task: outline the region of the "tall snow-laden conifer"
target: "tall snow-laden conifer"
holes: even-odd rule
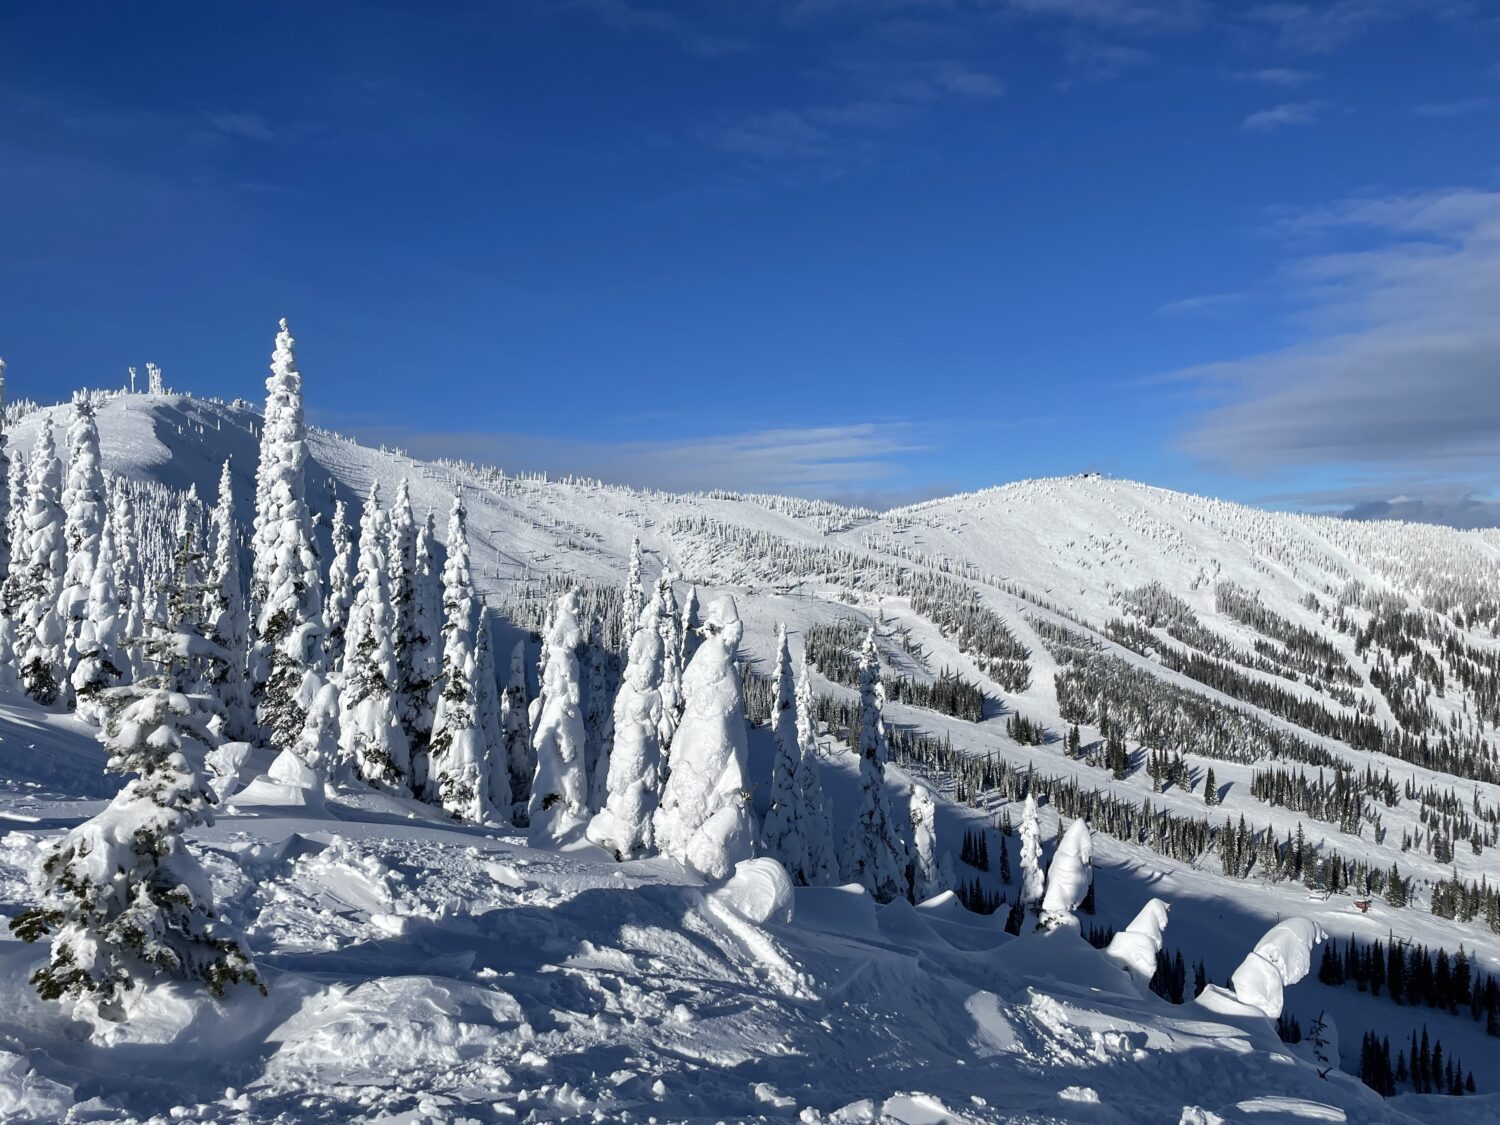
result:
[[[623,861],[647,854],[654,848],[653,818],[658,805],[660,778],[661,685],[663,644],[656,626],[660,611],[659,599],[643,608],[632,637],[623,680],[615,699],[613,716],[614,740],[608,766],[607,795],[603,808],[591,819],[587,832],[588,838]]]
[[[321,666],[322,580],[305,491],[306,435],[303,414],[302,377],[296,366],[294,341],[283,318],[271,363],[257,477],[257,503],[253,537],[252,600],[254,611],[254,645],[249,671],[258,717],[273,746],[284,750],[299,738],[306,718],[299,702],[304,674]]]
[[[461,499],[455,496],[448,532],[447,557],[443,572],[444,607],[442,683],[432,728],[429,785],[430,796],[455,817],[479,823],[498,821],[509,808],[508,790],[495,795],[490,789],[489,757],[493,750],[487,743],[478,718],[478,668],[475,630],[478,617],[471,577],[464,508]]]
[[[51,419],[44,419],[33,451],[27,490],[27,503],[23,524],[25,537],[22,580],[17,583],[15,604],[5,608],[20,624],[16,648],[22,685],[31,697],[46,706],[55,703],[62,691],[65,631],[57,610],[66,573],[65,513],[61,503],[62,466],[55,447]]]
[[[840,875],[840,864],[830,813],[823,789],[818,761],[818,730],[813,692],[804,657],[799,672],[796,688],[796,727],[799,749],[797,780],[803,832],[807,855],[806,881],[810,885],[826,885],[834,883]]]
[[[1027,911],[1034,914],[1039,910],[1045,887],[1045,883],[1041,867],[1041,836],[1036,803],[1033,795],[1028,793],[1024,803],[1020,827],[1020,866],[1022,881],[1019,904]]]
[[[537,765],[527,809],[532,840],[558,840],[587,821],[588,780],[586,770],[586,733],[581,707],[581,689],[577,650],[583,639],[576,589],[559,597],[544,639],[541,691],[533,705],[533,744]]]
[[[588,803],[591,812],[601,808],[607,796],[607,778],[613,739],[613,701],[617,686],[610,653],[605,649],[600,622],[596,618],[591,625],[584,661],[585,669],[584,713],[588,750],[587,758],[589,785]]]
[[[722,594],[710,604],[703,638],[684,676],[685,712],[673,743],[673,762],[653,824],[659,849],[708,881],[726,878],[738,863],[753,857],[757,832],[750,809],[746,771],[748,735],[741,685],[736,659],[743,630],[733,598]]]
[[[354,596],[354,544],[349,525],[346,504],[341,499],[334,502],[331,529],[333,557],[330,565],[328,591],[325,603],[325,651],[328,671],[335,675],[342,672],[344,663],[344,649],[350,611]]]
[[[210,678],[209,687],[224,709],[224,735],[231,740],[247,740],[253,736],[254,719],[246,673],[249,651],[249,622],[241,576],[239,532],[234,516],[231,465],[227,459],[222,468],[217,502],[212,515],[213,551],[205,602],[207,633],[228,655],[229,659],[216,667]]]
[[[673,583],[675,577],[669,568],[664,568],[657,584],[656,593],[657,619],[656,625],[663,647],[663,668],[661,690],[662,709],[659,734],[661,775],[663,784],[670,771],[669,758],[672,743],[683,711],[682,679],[685,666],[678,609]]]
[[[393,617],[393,637],[398,677],[392,687],[393,704],[410,746],[414,778],[418,787],[424,787],[426,770],[425,746],[419,745],[415,730],[416,703],[412,696],[410,681],[412,675],[414,584],[416,561],[416,523],[410,500],[409,481],[402,477],[389,512],[390,536],[387,558]]]
[[[507,683],[500,701],[500,717],[506,765],[508,769],[513,806],[513,818],[520,824],[526,823],[526,807],[536,769],[529,723],[524,641],[517,641],[512,651]]]
[[[388,517],[380,505],[378,484],[373,484],[362,515],[356,593],[346,637],[345,673],[341,693],[342,721],[340,743],[343,759],[352,763],[365,781],[408,792],[411,785],[409,752],[405,734],[396,714],[391,688],[397,674],[393,637],[394,618],[390,597],[387,557],[390,541]]]
[[[164,688],[180,695],[209,695],[209,688],[232,657],[209,634],[204,608],[209,592],[202,538],[201,506],[195,488],[191,487],[180,501],[171,574],[164,584],[166,606],[164,620],[142,643],[143,659],[159,670],[156,677]]]
[[[108,690],[118,684],[124,674],[126,662],[120,653],[121,608],[115,585],[116,548],[112,520],[106,520],[101,535],[86,611],[77,644],[79,661],[71,677],[79,716],[102,726],[106,716],[102,698]]]
[[[493,796],[496,820],[507,822],[511,816],[503,801],[514,803],[514,794],[510,791],[508,761],[505,755],[502,713],[502,694],[495,660],[490,617],[486,600],[479,595],[476,607],[475,642],[476,664],[476,717],[486,750],[486,761],[489,777],[489,791]]]
[[[921,903],[949,889],[952,880],[944,862],[946,858],[938,850],[936,817],[937,807],[934,791],[924,781],[914,780],[911,801],[911,816],[914,837],[913,856],[912,902]]]
[[[858,811],[845,839],[843,877],[864,887],[877,901],[888,902],[907,893],[905,845],[891,809],[885,775],[887,741],[883,718],[884,687],[881,680],[879,656],[872,627],[865,641],[859,665],[860,723],[857,746],[860,760],[860,794]]]
[[[4,427],[5,379],[6,362],[0,357],[0,590],[9,576],[12,553],[11,526],[10,516],[12,508],[11,483],[11,461],[7,447],[7,439]]]
[[[108,515],[95,406],[88,391],[77,391],[72,398],[73,415],[68,434],[69,460],[62,502],[65,513],[65,539],[68,557],[67,568],[58,608],[65,630],[65,671],[70,678],[80,659],[79,639],[85,620],[102,530]]]
[[[804,814],[798,780],[801,752],[796,723],[796,689],[786,627],[783,623],[778,625],[775,663],[776,687],[770,723],[775,747],[771,777],[770,804],[762,831],[763,852],[780,862],[797,885],[811,884],[807,844],[803,827]]]
[[[407,713],[406,727],[412,746],[415,779],[421,784],[427,768],[428,747],[431,739],[443,660],[443,644],[445,583],[438,566],[433,516],[429,513],[416,530],[405,650],[406,656],[404,669]]]
[[[146,625],[144,574],[140,559],[135,514],[131,498],[126,489],[116,486],[112,504],[111,515],[116,546],[115,586],[120,605],[120,633],[123,657],[127,666],[122,669],[130,680],[141,679],[146,673],[140,647]]]
[[[627,659],[635,629],[639,627],[642,612],[647,602],[642,575],[642,554],[640,540],[637,536],[632,538],[628,561],[626,581],[622,594],[622,627],[621,631],[622,649]]]

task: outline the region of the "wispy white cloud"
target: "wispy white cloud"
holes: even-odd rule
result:
[[[1320,101],[1308,101],[1285,103],[1250,114],[1242,121],[1242,128],[1254,131],[1268,131],[1289,126],[1310,125],[1316,123],[1326,104]]]
[[[1246,294],[1237,292],[1228,293],[1197,295],[1166,302],[1158,307],[1155,311],[1156,316],[1168,318],[1212,314],[1222,312],[1240,304],[1246,299]]]
[[[1433,118],[1449,118],[1490,111],[1500,108],[1500,98],[1492,96],[1480,96],[1444,102],[1426,103],[1416,106],[1413,111],[1418,116]]]
[[[1492,473],[1500,437],[1500,276],[1500,191],[1454,190],[1413,195],[1362,198],[1275,217],[1274,230],[1306,240],[1327,239],[1333,246],[1295,259],[1283,271],[1282,282],[1299,311],[1304,339],[1284,349],[1176,373],[1222,401],[1196,417],[1181,445],[1207,462],[1232,471],[1261,472],[1303,465],[1365,468],[1386,482],[1418,471],[1466,477]],[[1337,248],[1343,238],[1357,248]]]
[[[540,471],[596,477],[610,482],[680,491],[722,488],[830,497],[908,495],[913,487],[905,479],[906,459],[927,449],[934,437],[931,427],[881,422],[834,426],[766,429],[750,432],[700,436],[668,441],[618,442],[557,438],[515,433],[427,432],[401,427],[345,421],[336,427],[359,437],[362,441],[401,448],[418,457],[449,457],[496,465],[511,471]]]
[[[1253,82],[1275,87],[1290,89],[1297,88],[1318,80],[1320,76],[1317,72],[1301,69],[1278,67],[1270,67],[1236,72],[1234,77],[1242,81]]]

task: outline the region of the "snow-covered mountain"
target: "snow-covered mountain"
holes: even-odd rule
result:
[[[778,622],[813,664],[826,715],[855,699],[847,641],[875,623],[887,675],[897,762],[939,784],[938,837],[964,901],[1015,897],[1018,883],[998,869],[1002,840],[1014,865],[1022,793],[1038,797],[1045,840],[1082,815],[1094,830],[1095,894],[1083,928],[1122,930],[1152,897],[1171,904],[1164,954],[1183,958],[1176,1005],[1149,992],[1071,932],[1015,941],[1003,932],[1006,911],[972,914],[951,894],[915,907],[829,886],[784,892],[751,874],[705,889],[664,858],[616,864],[598,850],[534,851],[519,838],[454,824],[429,807],[374,793],[312,810],[242,802],[195,836],[220,902],[273,979],[270,997],[232,995],[222,1008],[167,988],[148,1015],[87,1044],[24,984],[37,951],[0,941],[0,1120],[133,1119],[179,1109],[184,1120],[737,1119],[1124,1121],[1494,1119],[1500,1085],[1483,1063],[1499,1043],[1500,887],[1500,533],[1278,514],[1096,476],[1029,481],[881,513],[792,498],[729,494],[681,495],[424,461],[313,430],[306,490],[318,511],[408,482],[415,508],[443,513],[463,490],[476,587],[489,598],[502,653],[540,624],[543,602],[571,583],[619,587],[637,536],[652,574],[670,562],[686,583],[736,596],[751,678],[770,672]],[[0,901],[15,914],[43,846],[114,791],[88,726],[8,696],[0,705]],[[255,407],[170,395],[114,395],[98,405],[105,471],[210,497],[229,458],[241,511],[251,507],[261,418]],[[1221,986],[1266,929],[1292,915],[1312,919],[1338,948],[1339,972],[1314,972],[1287,991],[1286,1027],[1332,1016],[1341,1072],[1319,1065],[1309,1041],[1284,1045],[1267,1019],[1194,998],[1194,967]],[[1358,1081],[1366,1031],[1388,1040],[1391,1060],[1424,1035],[1474,1075],[1477,1097],[1377,1093]],[[831,728],[822,767],[840,836],[858,800],[854,759]],[[752,800],[764,811],[771,741],[762,728],[751,735]],[[8,431],[11,450],[28,451],[45,414],[66,425],[65,406],[28,413]],[[1434,973],[1392,1000],[1389,965],[1412,965],[1429,950]],[[1460,949],[1469,978],[1461,991],[1452,974]],[[970,862],[980,832],[992,862]],[[1380,981],[1365,971],[1380,942]]]

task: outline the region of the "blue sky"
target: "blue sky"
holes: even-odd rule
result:
[[[1254,502],[1297,507],[1493,497],[1500,477],[1500,12],[1478,0],[1346,0],[1309,4],[1167,0],[816,0],[675,5],[643,0],[581,0],[552,4],[313,4],[0,7],[0,339],[13,393],[51,399],[153,360],[184,390],[258,398],[277,316],[291,318],[315,421],[410,449],[671,487],[740,487],[890,502],[1031,476],[1091,469]]]

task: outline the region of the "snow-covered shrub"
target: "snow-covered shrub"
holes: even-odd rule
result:
[[[1046,890],[1042,900],[1038,928],[1052,930],[1064,925],[1076,924],[1075,911],[1082,903],[1092,883],[1092,835],[1086,822],[1081,817],[1071,825],[1058,846],[1047,874]]]
[[[1142,986],[1149,983],[1157,968],[1157,955],[1162,948],[1164,932],[1168,922],[1169,904],[1162,899],[1154,898],[1147,902],[1124,931],[1116,934],[1104,952],[1108,958],[1130,973]]]
[[[1284,1002],[1284,988],[1303,979],[1311,968],[1312,948],[1327,938],[1324,932],[1314,921],[1297,917],[1283,920],[1268,930],[1231,976],[1231,984],[1237,999],[1274,1019],[1281,1014]]]

